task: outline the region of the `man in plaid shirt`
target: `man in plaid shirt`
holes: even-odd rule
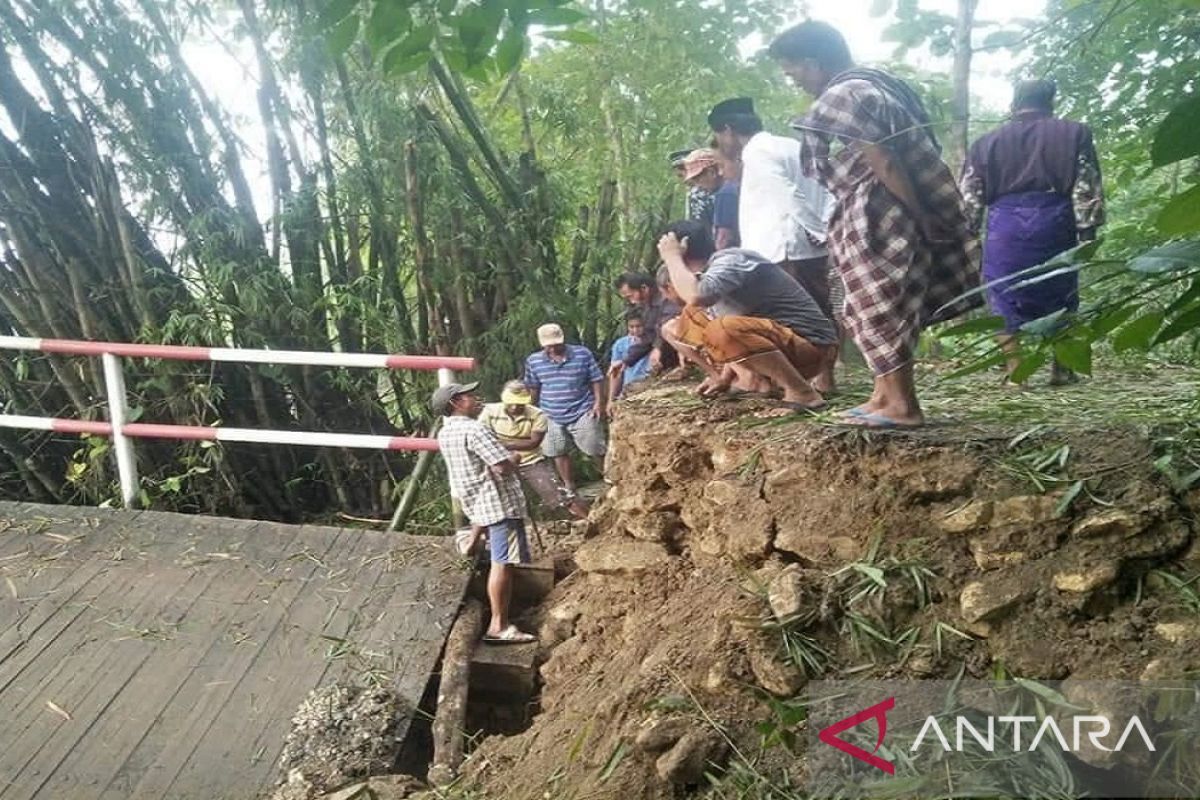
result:
[[[509,622],[508,615],[512,595],[513,565],[530,561],[524,522],[526,507],[518,476],[520,454],[512,453],[501,444],[492,431],[477,420],[483,406],[475,393],[478,383],[442,385],[433,393],[431,404],[432,410],[445,416],[437,438],[448,472],[452,495],[458,499],[464,513],[473,525],[487,530],[491,560],[488,586],[491,620],[483,641],[499,643],[518,643],[534,641],[535,637],[520,630]]]

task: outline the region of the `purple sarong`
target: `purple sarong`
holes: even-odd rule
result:
[[[1071,199],[1053,192],[1029,192],[1007,195],[996,199],[989,207],[987,229],[983,258],[983,279],[988,283],[1000,280],[1041,263],[1077,244],[1077,233]],[[1062,309],[1077,310],[1079,302],[1077,273],[1072,272],[1017,289],[1008,288],[1002,283],[987,290],[990,306],[1004,319],[1006,333],[1015,333],[1024,323],[1046,316]],[[1017,283],[1036,276],[1031,274],[1013,280]]]

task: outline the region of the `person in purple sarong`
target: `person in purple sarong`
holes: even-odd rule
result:
[[[1012,286],[1031,276],[1019,274],[1082,242],[1094,239],[1098,227],[1105,221],[1100,169],[1090,129],[1085,125],[1053,116],[1056,87],[1052,80],[1031,80],[1016,85],[1010,121],[971,144],[960,181],[975,230],[982,230],[986,210],[986,233],[983,256],[983,279],[988,285],[988,302],[1005,323],[1000,345],[1009,353],[1008,374],[1019,364],[1015,335],[1025,323],[1065,310],[1074,312],[1079,305],[1078,276],[1074,271],[1024,286]],[[1051,385],[1073,382],[1075,375],[1056,361],[1052,364]]]
[[[791,124],[800,133],[802,167],[806,175],[816,177],[835,198],[828,228],[829,253],[845,284],[844,324],[874,373],[874,389],[868,401],[844,413],[844,423],[877,428],[912,428],[925,423],[915,386],[914,356],[921,331],[925,326],[960,314],[978,303],[976,296],[962,297],[979,284],[978,241],[970,229],[964,203],[952,173],[941,158],[940,148],[921,100],[906,83],[881,70],[855,67],[842,34],[827,24],[808,20],[782,33],[770,45],[769,52],[792,81],[815,99],[807,113]]]

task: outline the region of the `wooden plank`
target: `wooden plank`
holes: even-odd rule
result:
[[[6,691],[7,721],[6,741],[0,761],[0,771],[10,776],[11,784],[0,796],[6,800],[32,796],[47,774],[33,761],[60,734],[70,737],[77,732],[81,735],[111,698],[111,691],[104,688],[107,681],[122,686],[144,658],[137,655],[137,643],[104,626],[113,621],[106,617],[119,609],[127,613],[123,620],[138,622],[152,618],[163,608],[165,593],[171,598],[180,589],[181,581],[174,579],[166,590],[155,581],[142,580],[129,593],[112,591],[97,596],[91,613],[60,636],[55,667],[41,676],[31,669],[29,682],[23,685],[14,684]],[[52,701],[73,717],[67,721],[46,706]]]
[[[63,673],[73,684],[85,687],[95,684],[94,676],[101,671],[101,664],[94,661],[96,655],[89,651],[88,656],[94,660],[79,662],[75,649],[87,649],[87,642],[80,644],[77,637],[89,635],[91,625],[100,617],[115,610],[126,611],[134,606],[139,596],[139,581],[150,594],[157,592],[161,604],[163,595],[184,584],[184,580],[176,578],[165,591],[146,575],[146,567],[169,569],[176,553],[169,548],[158,546],[148,551],[139,551],[137,556],[119,564],[114,575],[107,576],[108,582],[96,590],[91,597],[84,597],[61,616],[67,616],[75,628],[65,635],[56,636],[38,655],[38,660],[24,659],[27,663],[49,668],[45,680],[51,680]],[[10,690],[2,699],[9,708],[8,716],[13,717],[20,712],[20,691]],[[136,546],[140,549],[145,541],[138,534],[138,525],[134,523],[122,529],[129,539],[137,539]],[[9,759],[18,751],[14,748],[4,748]],[[60,633],[68,628],[56,624],[53,629]],[[38,635],[49,636],[53,630],[42,630]],[[152,539],[158,539],[153,530],[146,530]]]
[[[242,554],[235,573],[227,566],[218,572],[219,578],[207,594],[199,598],[190,620],[192,627],[202,632],[187,652],[173,657],[171,678],[159,691],[159,699],[152,709],[136,709],[120,752],[104,764],[87,768],[100,774],[95,796],[131,797],[134,785],[151,769],[162,751],[179,735],[189,713],[222,682],[208,680],[205,671],[220,666],[222,648],[254,649],[258,646],[245,633],[244,624],[258,612],[258,604],[270,597],[273,572],[292,569],[290,558],[297,542],[298,529],[275,530],[269,522],[242,529],[232,525],[232,520],[212,520],[212,524],[222,526],[228,534],[242,540],[235,549]],[[269,562],[261,557],[272,548],[275,554]]]
[[[121,720],[109,714],[116,699],[128,690],[145,699],[137,681],[155,651],[168,649],[164,642],[143,638],[141,631],[155,630],[161,636],[182,620],[212,578],[202,570],[177,569],[160,572],[154,600],[144,605],[142,611],[122,621],[133,629],[114,640],[110,646],[87,648],[71,656],[79,672],[91,667],[99,677],[89,688],[82,688],[77,679],[56,690],[63,698],[62,704],[75,718],[67,725],[60,725],[17,775],[18,790],[7,794],[13,800],[30,800],[54,781],[58,786],[41,796],[72,797],[87,789],[85,775],[61,770],[64,761],[73,753],[88,752],[93,758],[102,757],[112,744],[121,740]],[[20,786],[22,774],[28,775],[28,784],[23,790]],[[162,625],[163,629],[151,629],[145,625]]]
[[[0,626],[0,799],[169,797],[173,800],[251,797],[274,781],[276,763],[295,707],[312,688],[365,666],[396,674],[396,683],[413,703],[419,701],[465,587],[466,576],[442,542],[356,531],[203,518],[149,511],[137,513],[0,504],[0,520],[18,519],[29,526],[12,550],[22,555],[4,564],[21,564],[20,613],[19,635]],[[327,660],[322,634],[350,639],[361,657]],[[47,695],[72,713],[69,721],[44,706]],[[39,568],[30,558],[56,556],[50,568]],[[151,638],[155,627],[172,631],[168,639]]]
[[[222,763],[239,774],[239,785],[267,787],[274,782],[278,760],[296,708],[310,691],[319,685],[331,662],[325,653],[337,644],[321,637],[345,610],[356,608],[371,579],[362,565],[378,553],[379,541],[359,530],[323,528],[325,536],[338,536],[338,544],[328,557],[329,569],[317,571],[268,640],[262,643],[262,658],[238,685],[213,723],[212,730],[227,733],[221,736],[206,735],[170,790],[173,798],[178,792],[196,797],[211,796],[221,788],[214,783],[210,763]]]
[[[132,787],[131,796],[187,798],[186,786],[174,791],[172,786],[238,685],[246,676],[262,653],[262,648],[240,648],[220,640],[206,654],[203,662],[197,665],[188,680],[192,687],[208,685],[208,690],[196,696],[182,721],[177,713],[172,719],[174,732],[171,739]],[[317,567],[316,563],[309,562],[307,567],[299,567],[294,579],[280,581],[274,585],[264,584],[257,587],[252,600],[256,612],[245,629],[245,634],[258,643],[265,642],[281,622]],[[326,556],[337,539],[321,532],[314,547],[318,557]]]
[[[114,698],[90,730],[84,745],[67,753],[40,791],[45,797],[77,797],[101,791],[116,774],[165,706],[179,690],[181,678],[215,641],[229,632],[225,628],[197,623],[195,612],[200,600],[236,602],[248,596],[258,579],[243,566],[241,580],[231,574],[227,566],[214,562],[192,568],[204,583],[175,618],[180,627],[169,643],[153,647],[134,677]],[[232,530],[212,520],[199,520],[191,523],[210,545],[221,547],[234,543],[252,530]]]
[[[54,593],[42,599],[19,624],[0,632],[0,692],[4,692],[8,684],[36,659],[45,657],[46,649],[53,647],[62,632],[84,613],[91,601],[87,592],[94,594],[106,588],[99,579],[118,581],[126,588],[138,580],[138,570],[133,568],[120,569],[122,562],[107,563],[93,556],[58,585]],[[130,542],[137,536],[141,515],[135,515],[104,531],[110,543]],[[108,577],[109,573],[115,573],[115,577]],[[47,659],[50,664],[56,660]]]
[[[102,571],[105,581],[88,581],[93,587],[86,592],[77,592],[74,600],[60,606],[62,614],[49,609],[51,625],[40,626],[23,651],[0,664],[0,691],[12,691],[11,686],[23,677],[37,661],[51,665],[54,672],[60,672],[66,665],[65,658],[82,643],[87,643],[91,623],[111,609],[116,610],[129,608],[139,596],[155,589],[155,585],[151,580],[139,588],[140,564],[125,564],[114,568],[110,565]],[[75,631],[63,635],[73,622],[78,626]],[[43,680],[50,676],[42,670]]]

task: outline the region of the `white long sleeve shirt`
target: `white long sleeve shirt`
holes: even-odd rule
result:
[[[800,164],[800,145],[797,140],[764,132],[755,133],[742,150],[742,172],[739,201],[739,224],[742,248],[760,253],[772,262],[815,258],[826,254],[826,224],[832,209],[832,198],[817,181],[803,175]]]

